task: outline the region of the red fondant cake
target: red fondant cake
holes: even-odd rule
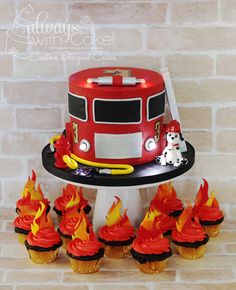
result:
[[[165,108],[165,91],[164,82],[162,76],[156,72],[144,69],[132,68],[127,68],[104,67],[84,70],[71,75],[69,81],[68,110],[69,108],[70,121],[66,126],[66,133],[70,146],[70,150],[79,157],[93,162],[112,163],[139,164],[145,163],[155,159],[155,157],[161,153],[165,145],[165,141],[162,137],[164,112]]]

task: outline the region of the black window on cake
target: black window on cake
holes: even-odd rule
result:
[[[108,100],[98,99],[96,100],[95,100],[93,105],[94,115],[94,122],[101,123],[116,123],[120,124],[139,123],[141,122],[141,99],[118,100]]]
[[[68,96],[68,106],[69,114],[78,119],[85,121],[87,120],[87,101],[85,97],[79,96],[69,93]]]
[[[165,91],[162,92],[156,95],[149,97],[147,103],[147,119],[150,120],[154,119],[164,114],[165,108]]]

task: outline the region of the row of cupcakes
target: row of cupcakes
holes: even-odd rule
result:
[[[138,262],[139,268],[143,271],[149,273],[153,273],[162,271],[165,265],[167,257],[171,255],[169,241],[163,235],[167,236],[172,232],[171,237],[180,255],[186,258],[191,259],[199,257],[203,254],[208,237],[203,230],[198,219],[194,214],[197,213],[204,217],[209,216],[206,227],[214,229],[213,233],[216,234],[216,229],[223,220],[223,213],[219,210],[219,205],[214,196],[208,197],[208,184],[204,179],[204,185],[200,187],[194,208],[192,208],[190,204],[184,209],[181,201],[177,197],[171,182],[160,186],[153,200],[151,201],[149,209],[135,236],[135,228],[130,224],[126,209],[121,216],[121,209],[122,205],[119,197],[109,211],[106,220],[106,224],[99,231],[99,239],[102,244],[107,256],[113,258],[123,258],[129,255],[131,247],[131,254]],[[48,210],[49,202],[43,198],[41,189],[41,195],[40,208],[32,222],[31,217],[31,231],[25,243],[31,257],[35,262],[42,263],[49,262],[56,257],[58,247],[62,244],[61,239],[55,243],[56,239],[61,236],[65,248],[67,248],[67,254],[71,253],[70,259],[74,270],[81,273],[86,272],[93,272],[98,269],[93,267],[89,270],[87,265],[85,269],[83,265],[94,264],[99,265],[99,261],[103,254],[101,245],[97,240],[90,223],[84,212],[84,208],[86,208],[86,201],[80,208],[81,195],[81,190],[78,191],[75,187],[67,185],[61,197],[59,197],[63,218],[58,229],[60,236],[55,231],[50,217],[46,215]],[[28,180],[23,192],[29,191],[33,192],[32,180],[36,179],[35,174]],[[49,255],[48,259],[41,258],[43,252],[48,252],[49,248],[53,252],[53,256]],[[42,241],[42,231],[37,232],[34,228],[43,230],[43,235],[44,239],[51,237],[48,242]],[[44,234],[45,228],[50,230],[52,235],[48,237]],[[21,202],[17,201],[18,215],[22,213],[22,208],[18,206]],[[38,252],[35,259],[31,250]],[[53,248],[42,247],[47,244]],[[181,213],[176,222],[174,219]],[[88,256],[87,248],[91,250]],[[82,268],[77,264],[82,262]],[[201,221],[206,223],[206,219]],[[91,262],[91,256],[93,256],[92,263]],[[44,218],[39,219],[40,215]],[[209,225],[210,221],[214,223]],[[73,247],[68,245],[72,243]],[[34,247],[30,249],[29,245]],[[70,252],[73,248],[73,254]],[[95,249],[95,253],[91,254]]]

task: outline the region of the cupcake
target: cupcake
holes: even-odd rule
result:
[[[20,215],[21,208],[25,206],[29,206],[32,210],[37,212],[37,211],[40,207],[40,201],[44,203],[46,207],[47,212],[51,211],[50,210],[50,203],[46,197],[45,199],[39,183],[39,186],[38,184],[37,191],[35,187],[36,181],[36,175],[34,171],[33,169],[31,179],[29,176],[27,181],[22,192],[22,198],[19,199],[16,203],[16,212]]]
[[[176,222],[176,229],[172,233],[171,238],[180,256],[186,259],[195,259],[199,258],[204,255],[205,250],[205,246],[209,239],[208,235],[204,231],[197,217],[193,217],[193,209],[191,205],[192,204],[188,204]]]
[[[74,234],[75,228],[81,216],[79,212],[79,204],[80,198],[78,192],[79,191],[75,191],[75,196],[73,195],[71,199],[68,203],[63,211],[62,221],[61,221],[59,225],[58,232],[60,235],[63,242],[63,248],[67,249],[68,242],[69,243],[72,239],[72,235]],[[85,214],[85,216],[86,222],[89,228],[90,223],[88,219]],[[80,210],[81,212],[84,211],[82,206]]]
[[[220,210],[218,201],[217,200],[214,195],[214,192],[212,192],[210,197],[208,197],[208,185],[207,181],[204,179],[204,184],[203,186],[201,185],[199,190],[197,194],[195,204],[193,208],[194,215],[198,218],[200,223],[203,227],[206,233],[211,237],[212,237],[216,236],[219,232],[220,226],[224,219],[224,215],[222,211]]]
[[[131,253],[133,257],[137,262],[138,267],[142,272],[150,274],[159,273],[165,269],[167,261],[167,258],[171,256],[172,252],[170,248],[169,240],[163,237],[162,233],[160,232],[159,227],[160,221],[156,223],[156,219],[152,212],[147,212],[144,219],[141,224],[137,233],[137,238],[133,242],[131,248]]]
[[[155,220],[155,223],[158,223],[160,232],[166,237],[169,237],[176,226],[176,221],[174,217],[172,216],[167,215],[165,212],[165,208],[164,208],[162,203],[158,200],[156,200],[155,205],[155,209],[152,207],[147,213],[147,214],[152,215]]]
[[[18,235],[18,239],[21,244],[25,244],[24,243],[28,234],[31,230],[31,224],[32,224],[34,219],[37,212],[38,211],[32,210],[29,206],[25,205],[27,206],[21,206],[19,213],[19,216],[15,218],[14,223],[14,229],[15,231]]]
[[[134,228],[131,224],[126,212],[128,211],[126,209],[122,217],[120,212],[122,205],[120,198],[116,197],[116,203],[114,202],[110,209],[106,218],[106,225],[102,226],[99,230],[99,239],[102,243],[104,247],[106,256],[112,258],[118,259],[127,257],[130,253],[130,247],[135,236]]]
[[[180,199],[177,198],[177,195],[175,190],[171,182],[169,182],[160,185],[153,199],[150,204],[150,208],[153,209],[157,208],[156,203],[159,202],[162,204],[163,211],[168,215],[176,218],[177,217],[182,213],[183,209],[183,205]]]
[[[75,231],[72,237],[73,240],[68,244],[67,253],[69,257],[70,263],[73,270],[75,272],[84,274],[97,272],[101,264],[101,259],[104,254],[104,250],[101,243],[97,239],[93,230],[91,224],[88,231],[87,228],[86,216],[82,211],[80,218],[75,228]]]
[[[79,189],[75,186],[71,184],[67,184],[65,188],[63,188],[63,192],[61,196],[60,196],[55,200],[53,210],[56,212],[59,223],[62,219],[62,215],[63,211],[70,200],[71,200],[72,196],[75,196],[77,191],[79,198],[79,202],[78,200],[79,206],[78,211],[82,207],[84,207],[84,210],[87,215],[90,212],[91,208],[91,207],[86,199],[84,199],[82,192],[82,188],[79,188]]]
[[[26,238],[25,245],[29,253],[29,255],[32,261],[39,264],[46,264],[51,262],[56,259],[58,254],[59,248],[62,244],[61,238],[57,231],[55,231],[50,215],[46,213],[46,208],[44,204],[40,201],[40,207],[37,213],[31,226],[31,231]]]

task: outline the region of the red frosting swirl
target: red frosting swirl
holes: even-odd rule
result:
[[[189,226],[183,227],[183,228],[181,232],[177,231],[177,229],[173,230],[171,236],[172,239],[179,242],[188,242],[192,243],[198,241],[202,241],[205,239],[206,235],[202,227],[199,223],[199,221],[195,219],[195,221],[190,224],[187,225]]]
[[[15,227],[29,231],[31,230],[31,225],[33,222],[34,218],[35,217],[30,215],[27,215],[23,216],[18,216],[14,221],[14,225]]]
[[[171,198],[173,199],[165,199],[160,202],[162,202],[165,209],[165,211],[168,215],[169,214],[175,211],[179,210],[183,210],[183,205],[180,199],[176,198]]]
[[[168,216],[164,214],[162,214],[156,218],[156,222],[160,221],[159,226],[160,231],[163,233],[167,232],[167,231],[175,229],[176,223],[175,219],[172,217]]]
[[[31,208],[37,212],[38,208],[39,210],[40,204],[40,200],[35,200],[30,199],[26,198],[23,198],[19,199],[16,203],[16,207],[21,210],[21,207],[25,205],[31,206],[29,207]],[[48,199],[44,198],[46,199],[41,200],[45,205],[47,207],[48,207],[50,203]]]
[[[168,239],[163,237],[159,235],[160,236],[156,236],[148,238],[139,238],[139,237],[134,240],[132,244],[132,247],[136,252],[144,254],[159,254],[170,251],[170,247]]]
[[[195,216],[197,216],[200,221],[215,221],[220,219],[224,216],[222,211],[217,207],[210,207],[205,205],[201,205],[201,206],[193,208]]]
[[[71,254],[78,257],[81,256],[92,256],[98,252],[102,247],[102,244],[95,239],[91,240],[85,240],[83,241],[77,238],[76,239],[70,242],[69,242],[67,250],[69,254]]]
[[[69,203],[72,197],[72,195],[63,195],[61,196],[60,196],[55,200],[54,205],[57,210],[59,210],[63,211],[68,203]]]
[[[75,217],[73,218],[63,219],[60,224],[59,227],[60,230],[63,234],[72,236],[74,233],[75,227],[79,220],[79,217]]]
[[[28,244],[32,246],[36,246],[45,248],[49,248],[53,246],[54,245],[59,244],[61,240],[60,237],[60,235],[55,231],[56,230],[52,227],[48,228],[44,228],[39,230],[36,235],[32,235],[34,234],[31,232],[28,234],[27,239]]]
[[[134,227],[130,225],[122,226],[124,225],[118,224],[116,225],[108,227],[107,225],[106,225],[100,228],[99,233],[99,237],[107,241],[125,241],[130,239],[134,237],[135,236],[134,231]]]

